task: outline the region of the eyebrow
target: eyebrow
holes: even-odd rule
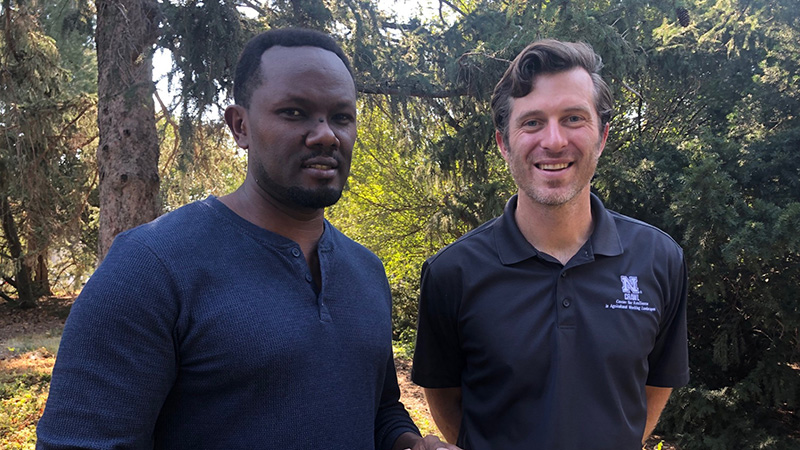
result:
[[[558,111],[561,113],[573,113],[578,112],[591,114],[593,110],[589,108],[581,106],[571,106]],[[545,114],[544,110],[536,109],[534,110],[529,110],[522,113],[518,116],[518,119],[522,119],[527,118],[533,116],[543,115]]]
[[[293,94],[278,100],[279,103],[294,103],[303,106],[307,105],[315,102],[308,98],[301,95],[295,95]],[[343,100],[334,104],[335,109],[356,108],[358,103],[354,101],[352,102],[348,100]]]

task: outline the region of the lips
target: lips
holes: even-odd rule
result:
[[[339,164],[338,160],[334,158],[328,157],[316,157],[305,160],[302,165],[303,168],[307,168],[319,170],[332,170],[338,168]]]

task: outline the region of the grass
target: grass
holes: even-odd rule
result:
[[[36,441],[36,425],[43,412],[47,398],[51,377],[52,368],[55,361],[55,353],[48,349],[53,347],[53,338],[57,349],[57,338],[50,336],[42,340],[37,349],[23,351],[15,349],[13,359],[0,360],[0,448],[8,450],[34,450]],[[35,347],[39,342],[34,336],[23,344],[27,347]],[[20,349],[22,349],[22,343],[17,343]]]
[[[18,355],[35,351],[42,350],[54,355],[57,353],[61,337],[62,329],[58,328],[42,334],[37,334],[29,336],[21,336],[8,339],[4,344],[6,350],[14,355]]]

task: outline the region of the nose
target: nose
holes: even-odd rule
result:
[[[306,136],[306,145],[309,147],[314,147],[331,148],[335,149],[339,147],[340,142],[334,131],[326,119],[321,118],[312,122],[312,128]]]
[[[563,130],[558,122],[550,122],[543,131],[543,137],[541,143],[542,147],[551,150],[560,150],[567,146],[568,141]]]

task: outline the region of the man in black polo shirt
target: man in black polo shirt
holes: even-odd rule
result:
[[[590,182],[607,139],[613,103],[609,89],[600,76],[601,60],[588,45],[547,40],[532,43],[515,59],[495,89],[492,101],[497,143],[519,190],[500,215],[450,245],[423,264],[418,336],[412,377],[425,391],[433,417],[446,439],[468,450],[497,449],[637,450],[655,425],[673,387],[683,386],[689,379],[686,333],[687,274],[682,250],[668,235],[649,225],[605,209],[601,201],[590,192]]]

